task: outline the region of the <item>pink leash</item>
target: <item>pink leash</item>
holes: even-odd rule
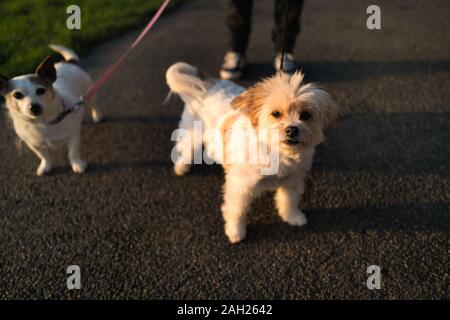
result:
[[[50,125],[58,123],[64,119],[67,115],[76,110],[95,95],[98,90],[109,80],[116,70],[123,62],[125,59],[131,52],[143,39],[146,35],[152,28],[159,18],[171,0],[165,0],[158,10],[154,15],[145,28],[131,45],[125,53],[111,66],[106,70],[96,82],[91,85],[85,93],[81,96],[79,101],[71,107],[66,109],[55,119],[48,124]]]
[[[138,37],[132,44],[129,48],[109,69],[92,85],[90,87],[86,92],[81,98],[81,100],[87,101],[109,80],[118,67],[122,64],[124,60],[134,48],[138,45],[160,17],[162,13],[170,2],[170,0],[165,0],[164,2],[152,18],[148,24]]]

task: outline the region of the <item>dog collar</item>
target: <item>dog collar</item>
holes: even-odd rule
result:
[[[61,102],[64,110],[60,113],[58,114],[56,118],[46,124],[49,125],[54,125],[59,123],[65,119],[70,113],[74,112],[84,105],[84,99],[82,98],[80,98],[80,100],[71,106],[69,107],[67,107],[67,105],[62,99]]]

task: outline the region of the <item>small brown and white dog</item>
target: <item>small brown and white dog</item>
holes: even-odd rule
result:
[[[221,209],[225,223],[225,232],[231,243],[237,243],[246,237],[246,216],[253,199],[266,190],[276,190],[275,200],[279,215],[283,221],[295,226],[304,226],[308,220],[298,207],[305,188],[305,178],[311,167],[316,146],[324,141],[324,129],[338,117],[338,108],[325,91],[313,84],[303,84],[303,75],[300,71],[290,75],[281,73],[263,80],[247,90],[231,82],[224,80],[203,80],[196,68],[182,62],[171,65],[166,74],[167,82],[172,92],[178,94],[185,103],[179,129],[185,130],[189,134],[177,137],[176,150],[179,156],[175,161],[175,174],[182,175],[189,171],[193,155],[204,144],[209,151],[208,156],[222,164],[225,170],[224,201]],[[228,162],[224,159],[243,155],[248,160],[247,148],[242,149],[243,142],[256,139],[271,152],[277,154],[279,163],[276,170],[268,174],[261,169],[267,168],[267,163],[249,162]],[[204,134],[201,140],[194,137],[199,130],[203,132],[213,129],[223,139],[211,138],[215,134]],[[200,128],[195,124],[199,121],[203,124]],[[260,135],[263,130],[270,133]],[[223,150],[227,150],[225,158]]]
[[[85,171],[87,164],[81,159],[79,150],[80,142],[80,132],[83,113],[83,107],[67,115],[63,112],[78,102],[80,97],[89,87],[92,83],[90,76],[78,66],[79,58],[72,50],[58,45],[49,45],[53,50],[59,53],[64,57],[65,61],[55,64],[51,57],[46,58],[38,67],[35,73],[11,78],[0,75],[0,94],[5,97],[7,109],[18,137],[41,159],[37,172],[38,177],[51,171],[52,165],[52,151],[57,147],[68,146],[68,155],[72,169],[76,173],[81,173]],[[91,99],[90,103],[92,119],[96,122],[101,121],[101,115],[96,105],[95,99]]]

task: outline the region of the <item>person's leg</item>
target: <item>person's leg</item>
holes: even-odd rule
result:
[[[227,39],[228,37],[228,51],[225,55],[223,64],[220,73],[221,79],[234,80],[239,79],[242,75],[245,64],[245,54],[248,44],[251,28],[252,5],[254,1],[250,0],[229,0],[227,11],[226,21],[228,28]]]
[[[235,52],[240,53],[244,55],[247,48],[249,37],[251,30],[251,24],[252,8],[253,0],[229,0],[227,10],[226,19],[226,23],[228,27],[228,35],[227,33],[229,50]]]
[[[278,70],[281,58],[280,53],[285,49],[286,55],[284,61],[284,71],[291,72],[296,69],[296,64],[292,55],[295,45],[297,37],[300,31],[300,20],[303,4],[303,0],[275,0],[274,15],[275,25],[272,32],[272,39],[274,46],[275,56],[276,54],[275,62],[275,66]],[[286,22],[286,11],[288,4],[289,1],[289,10]],[[283,48],[284,44],[285,48]]]
[[[289,1],[289,12],[287,17],[286,34],[286,52],[292,53],[296,42],[296,38],[300,31],[300,18],[303,5],[303,0],[279,0],[275,0],[274,16],[275,24],[272,34],[272,39],[274,43],[275,52],[282,52],[285,33],[285,25],[287,2]]]

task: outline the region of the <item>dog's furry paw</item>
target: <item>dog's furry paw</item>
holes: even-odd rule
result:
[[[86,169],[87,165],[86,162],[85,162],[81,160],[76,160],[71,162],[72,169],[74,173],[83,173]]]
[[[42,176],[50,172],[52,168],[50,164],[49,163],[45,161],[41,161],[41,162],[36,172],[37,177],[38,176]]]
[[[243,223],[234,224],[230,224],[226,223],[225,226],[225,232],[230,242],[234,244],[239,242],[243,240],[246,236],[246,225]]]
[[[307,219],[305,215],[299,210],[297,210],[297,211],[288,215],[284,220],[286,222],[290,225],[295,226],[299,226],[299,227],[303,226],[307,224]]]
[[[179,176],[182,176],[189,172],[190,168],[190,166],[189,164],[177,163],[176,165],[175,163],[174,170],[175,174]]]

